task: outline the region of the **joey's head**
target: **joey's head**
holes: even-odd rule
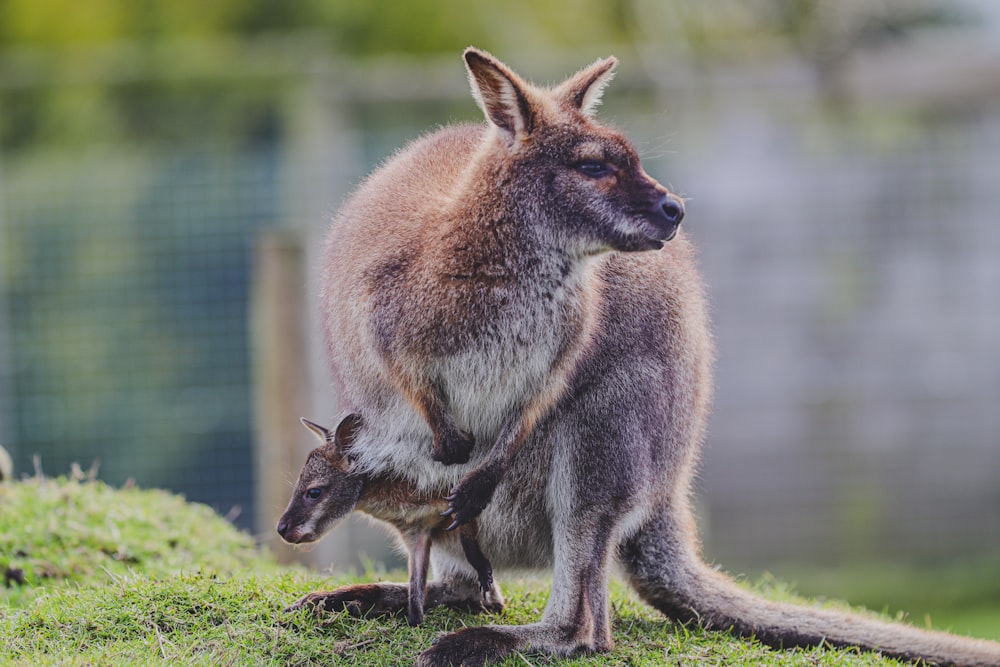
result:
[[[594,120],[594,112],[618,62],[613,57],[597,61],[553,88],[541,88],[528,83],[491,55],[470,47],[464,54],[473,94],[493,128],[481,160],[503,199],[503,210],[516,210],[515,217],[536,226],[541,241],[564,249],[568,254],[582,256],[611,250],[636,251],[659,249],[676,234],[684,214],[684,203],[643,170],[636,150],[623,134]]]
[[[363,476],[350,472],[350,448],[362,424],[361,415],[351,414],[344,418],[333,432],[303,418],[302,422],[323,443],[311,451],[301,471],[290,501],[277,525],[277,531],[283,540],[291,544],[314,542],[324,535],[342,518],[351,512],[357,504],[366,482]]]

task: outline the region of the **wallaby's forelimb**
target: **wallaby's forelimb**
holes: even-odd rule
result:
[[[481,589],[484,595],[488,594],[494,584],[492,567],[488,559],[482,551],[476,538],[474,525],[465,525],[460,528],[459,535],[461,545],[467,560],[476,571]]]
[[[462,464],[468,462],[475,441],[472,435],[459,429],[450,413],[446,397],[441,387],[433,382],[423,386],[407,388],[406,393],[430,426],[434,437],[433,442],[432,459],[446,465]]]

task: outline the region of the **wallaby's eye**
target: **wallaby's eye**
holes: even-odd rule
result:
[[[584,160],[576,165],[576,169],[581,173],[589,177],[598,178],[610,175],[614,170],[610,164],[602,161],[594,160]]]
[[[318,499],[322,493],[322,489],[318,487],[314,487],[307,490],[304,494],[307,499],[314,500]]]

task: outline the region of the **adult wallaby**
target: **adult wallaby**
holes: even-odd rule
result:
[[[616,562],[642,598],[672,619],[755,637],[773,646],[853,645],[904,658],[959,665],[1000,665],[1000,645],[823,609],[769,602],[746,591],[703,562],[689,498],[710,404],[712,351],[703,289],[689,241],[677,229],[682,205],[642,172],[635,152],[622,135],[599,124],[591,116],[616,61],[601,60],[553,88],[531,86],[491,56],[472,48],[464,53],[474,94],[489,122],[441,129],[413,143],[375,172],[345,205],[331,228],[325,259],[323,314],[332,365],[346,406],[363,413],[370,424],[351,447],[357,469],[407,478],[421,489],[442,493],[461,480],[453,514],[460,522],[480,508],[478,540],[496,567],[552,567],[552,591],[540,622],[522,626],[477,626],[443,637],[417,659],[418,666],[477,665],[524,648],[557,654],[612,649],[607,591],[611,565]],[[430,557],[437,579],[428,583],[428,604],[462,604],[480,598],[476,574],[454,541],[433,543]],[[466,465],[442,466],[437,460],[461,460],[442,442],[473,439],[501,447],[475,447]]]
[[[551,92],[532,88],[490,55],[470,48],[464,55],[477,100],[492,123],[449,127],[409,146],[364,183],[340,212],[329,240],[324,283],[325,322],[334,359],[352,358],[340,379],[353,400],[392,419],[391,437],[378,452],[366,446],[366,465],[388,456],[398,466],[400,448],[409,448],[408,463],[415,480],[441,479],[440,465],[466,463],[474,440],[493,445],[480,448],[477,468],[452,490],[450,511],[454,527],[474,518],[484,507],[532,428],[561,397],[595,327],[593,258],[609,251],[659,250],[677,232],[684,204],[642,170],[636,151],[620,133],[597,125],[589,116],[613,70],[615,59],[600,60]],[[454,468],[453,482],[469,468]]]
[[[334,431],[305,419],[301,421],[323,443],[310,452],[299,476],[289,503],[277,525],[277,532],[289,544],[316,542],[333,528],[338,521],[355,509],[395,527],[409,555],[409,583],[405,590],[363,584],[341,588],[337,591],[312,593],[295,603],[289,610],[320,607],[330,611],[346,609],[358,613],[367,613],[376,608],[401,609],[404,599],[410,626],[423,622],[429,552],[433,541],[456,539],[445,531],[448,522],[441,517],[448,504],[440,495],[434,497],[417,491],[412,483],[404,479],[358,473],[351,469],[351,445],[363,426],[361,415],[351,414],[342,419]],[[503,606],[502,594],[494,584],[491,565],[476,541],[476,526],[474,522],[460,526],[456,537],[469,563],[475,569],[483,596],[479,606],[465,601],[459,606],[500,611]],[[385,599],[389,593],[392,597],[391,603]]]

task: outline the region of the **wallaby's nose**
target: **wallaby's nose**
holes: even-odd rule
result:
[[[677,198],[671,195],[664,195],[661,207],[664,215],[669,222],[674,225],[679,225],[684,217],[684,207],[682,202]]]
[[[282,517],[279,521],[277,527],[277,531],[280,536],[284,538],[289,528],[289,522],[286,518]]]

